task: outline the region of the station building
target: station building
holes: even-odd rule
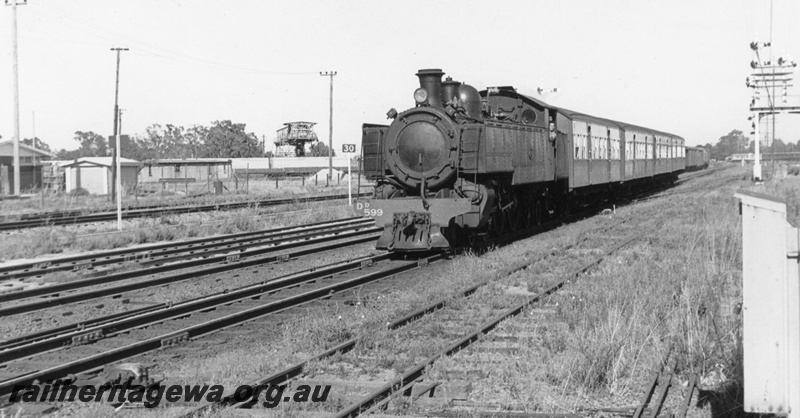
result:
[[[22,143],[19,144],[20,166],[20,187],[21,191],[32,190],[37,189],[42,187],[43,178],[42,173],[42,161],[54,158],[54,154],[53,154]],[[0,142],[0,194],[7,195],[14,194],[14,174],[13,141],[11,140]]]
[[[158,182],[168,179],[186,179],[194,181],[203,182],[209,179],[227,179],[233,175],[231,159],[200,158],[195,159],[162,159],[144,160],[143,167],[139,174],[139,184]]]

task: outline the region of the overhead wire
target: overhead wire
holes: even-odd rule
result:
[[[150,44],[146,42],[115,31],[93,21],[72,14],[56,6],[48,5],[48,8],[38,8],[33,12],[47,17],[56,22],[69,28],[80,31],[94,37],[103,39],[111,43],[117,43],[121,41],[134,52],[140,52],[161,59],[224,71],[265,75],[284,75],[288,76],[307,75],[317,75],[317,71],[274,71],[257,68],[238,66],[213,61],[170,49]],[[81,25],[74,25],[64,20],[76,22]]]

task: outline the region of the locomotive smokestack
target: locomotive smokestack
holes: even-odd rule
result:
[[[422,69],[416,74],[419,78],[420,82],[420,87],[426,90],[428,94],[428,102],[430,106],[442,108],[441,95],[441,87],[442,83],[441,79],[444,74],[440,69]]]

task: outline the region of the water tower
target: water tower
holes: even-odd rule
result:
[[[312,127],[317,123],[311,122],[300,121],[294,122],[284,123],[284,127],[277,131],[277,136],[275,141],[277,157],[292,157],[294,156],[301,157],[306,156],[307,144],[312,145],[319,140]]]

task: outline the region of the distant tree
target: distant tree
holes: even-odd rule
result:
[[[185,146],[187,153],[187,157],[194,158],[198,158],[201,154],[207,139],[209,128],[201,125],[195,125],[185,130],[183,137]]]
[[[165,150],[164,158],[187,158],[191,157],[191,151],[186,146],[186,139],[184,135],[185,129],[181,126],[176,126],[171,124],[167,124],[163,134]]]
[[[86,132],[76,131],[74,139],[79,142],[80,146],[78,150],[79,152],[79,157],[87,157],[108,156],[108,144],[106,139],[102,136],[91,131]]]
[[[768,146],[770,152],[787,152],[787,145],[781,140],[782,139],[776,138],[769,147]]]
[[[258,139],[254,133],[245,133],[245,124],[237,124],[233,123],[229,120],[222,121],[215,121],[207,131],[206,139],[202,154],[203,157],[219,158],[234,158],[257,157],[262,156],[261,149]]]
[[[40,150],[48,152],[53,152],[50,146],[39,138],[35,137],[33,138],[26,138],[22,140],[22,143],[26,145],[32,146]]]
[[[747,152],[748,143],[748,139],[740,130],[733,130],[725,136],[719,138],[718,142],[710,149],[710,158],[720,160],[722,160],[735,153],[742,153]]]
[[[160,124],[152,124],[145,129],[145,134],[136,135],[135,139],[137,160],[145,160],[152,159],[169,158],[168,152],[169,148],[164,135],[164,130]]]
[[[61,160],[74,160],[81,157],[81,149],[72,150],[60,149],[56,154],[56,159]]]
[[[141,156],[142,151],[137,142],[137,138],[126,134],[120,136],[121,148],[121,153],[120,155],[124,158],[131,159],[139,161]]]
[[[310,156],[318,157],[322,156],[327,157],[329,149],[328,146],[321,141],[320,141],[311,146]],[[332,156],[336,156],[335,150],[332,151]]]

